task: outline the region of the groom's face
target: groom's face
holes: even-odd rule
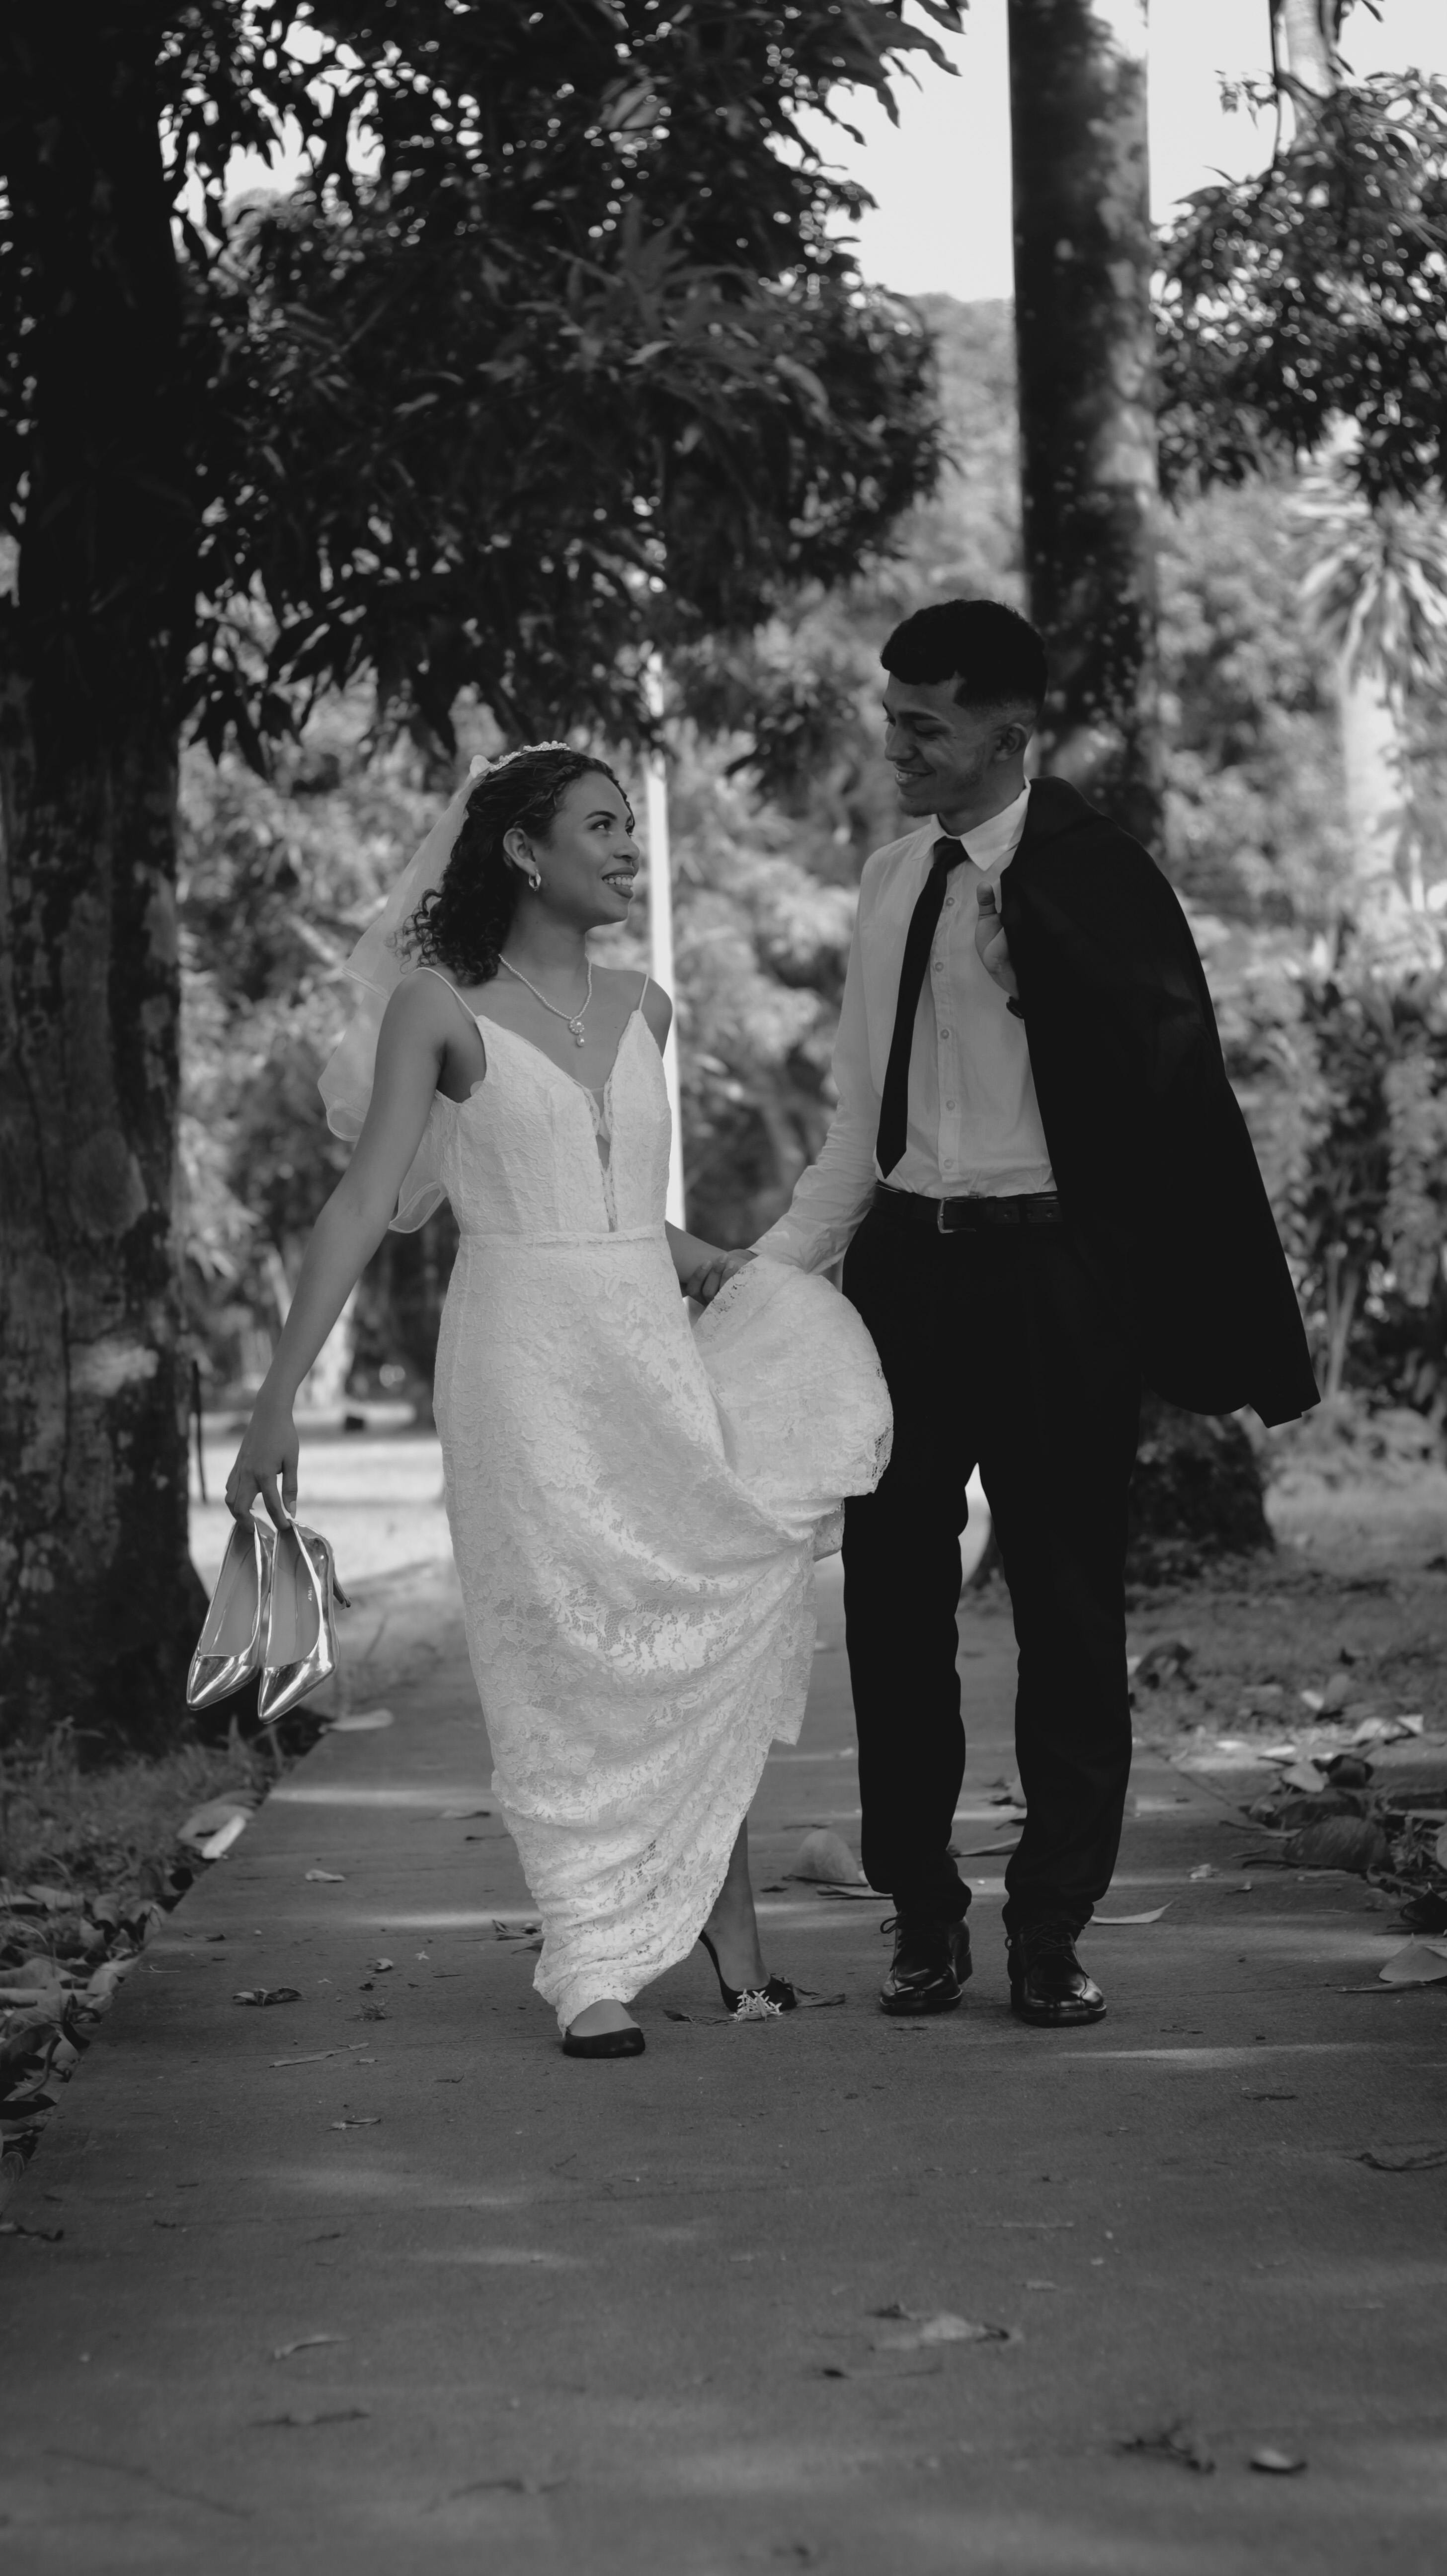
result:
[[[973,806],[1022,735],[1020,725],[1003,709],[958,705],[953,694],[959,683],[953,678],[933,683],[908,683],[890,674],[884,694],[885,755],[893,770],[904,811],[913,816],[944,815]]]

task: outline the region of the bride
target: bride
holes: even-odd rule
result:
[[[736,2018],[784,2012],[797,1998],[762,1958],[748,1869],[746,1817],[771,1740],[798,1737],[813,1647],[812,1557],[836,1543],[841,1497],[875,1485],[889,1451],[889,1400],[864,1326],[828,1283],[778,1264],[750,1263],[691,1325],[683,1291],[719,1258],[714,1248],[664,1223],[670,1119],[661,1059],[672,1004],[645,975],[593,964],[586,934],[626,920],[640,862],[628,802],[605,762],[561,744],[537,744],[475,769],[352,957],[360,1007],[321,1080],[331,1126],[357,1143],[350,1166],[318,1218],[288,1317],[226,1488],[238,1520],[260,1494],[279,1528],[298,1498],[294,1394],[386,1228],[414,1229],[446,1195],[461,1231],[437,1352],[435,1407],[470,1656],[494,1757],[494,1788],[543,1922],[536,1986],[556,2011],[569,2055],[633,2056],[645,2043],[627,2004],[702,1938]]]

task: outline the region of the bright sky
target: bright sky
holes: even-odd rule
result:
[[[916,86],[898,83],[899,128],[871,104],[852,116],[865,138],[863,151],[836,134],[825,146],[827,157],[867,185],[879,208],[859,228],[861,263],[870,279],[904,293],[948,292],[964,300],[1009,296],[1012,290],[1006,0],[971,0],[965,34],[942,40],[960,75],[955,79],[923,62]],[[1268,0],[1150,0],[1151,179],[1157,217],[1219,170],[1239,176],[1267,157],[1270,127],[1220,109],[1218,78],[1264,77],[1269,69]],[[1359,73],[1413,67],[1447,73],[1447,7],[1442,0],[1380,0],[1381,22],[1362,4],[1350,12],[1342,45],[1347,62]]]

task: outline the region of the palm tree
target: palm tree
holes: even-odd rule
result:
[[[1447,672],[1447,515],[1440,506],[1381,498],[1370,505],[1338,464],[1310,475],[1294,511],[1303,570],[1302,601],[1331,653],[1339,715],[1354,872],[1353,908],[1359,928],[1376,948],[1398,952],[1400,964],[1437,964],[1441,947],[1426,910],[1419,842],[1411,807],[1408,756],[1408,701]]]

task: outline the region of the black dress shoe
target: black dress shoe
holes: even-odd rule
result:
[[[1078,2025],[1100,2020],[1107,2010],[1104,1995],[1082,1968],[1076,1954],[1073,1935],[1068,1925],[1046,1922],[1028,1926],[1008,1942],[1008,1963],[1012,2012],[1025,2021],[1042,2026]]]
[[[576,2037],[571,2030],[563,2035],[561,2043],[562,2053],[571,2057],[593,2059],[618,2059],[640,2055],[645,2051],[645,2033],[635,2025]]]
[[[970,1937],[965,1919],[946,1924],[928,1915],[901,1912],[886,1920],[882,1928],[895,1933],[895,1947],[890,1972],[880,1995],[881,2009],[893,2016],[920,2015],[951,2010],[961,2002],[963,1986],[972,1973]]]

